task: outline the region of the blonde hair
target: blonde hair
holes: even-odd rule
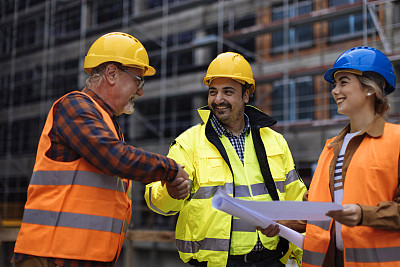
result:
[[[387,115],[386,114],[390,109],[390,105],[388,99],[385,94],[384,89],[387,83],[384,77],[379,74],[374,72],[365,71],[367,72],[363,72],[361,76],[360,75],[356,75],[364,88],[372,90],[375,94],[375,101],[374,106],[375,112],[383,116]]]

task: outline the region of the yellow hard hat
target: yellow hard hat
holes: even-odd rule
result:
[[[218,55],[210,64],[208,68],[207,73],[204,79],[203,83],[209,86],[213,79],[222,77],[229,78],[233,79],[243,84],[246,82],[251,85],[249,91],[251,95],[255,90],[255,81],[253,78],[253,73],[250,65],[245,58],[241,55],[237,53],[231,52],[226,52]]]
[[[150,76],[155,74],[155,69],[149,65],[149,60],[147,52],[143,45],[134,37],[128,34],[119,32],[112,32],[102,36],[95,41],[90,48],[85,58],[84,65],[84,70],[90,74],[93,68],[103,63],[112,61],[121,63],[124,66],[140,68],[144,70],[144,76]]]

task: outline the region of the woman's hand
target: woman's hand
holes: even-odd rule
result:
[[[344,225],[351,227],[353,227],[357,225],[361,222],[362,216],[362,211],[360,206],[356,204],[344,204],[342,210],[333,211],[329,211],[326,215],[332,218],[336,221]]]

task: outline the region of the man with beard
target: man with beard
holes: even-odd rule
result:
[[[210,63],[204,82],[208,87],[208,106],[198,109],[203,123],[189,129],[176,138],[170,148],[168,156],[185,166],[191,185],[190,196],[182,200],[173,199],[169,192],[173,192],[177,195],[184,194],[186,189],[183,185],[167,184],[165,188],[159,181],[146,186],[145,198],[149,208],[160,214],[167,215],[179,214],[176,229],[176,243],[181,259],[186,263],[197,266],[284,266],[295,249],[300,263],[301,251],[278,236],[279,226],[270,226],[265,229],[255,228],[244,221],[211,207],[211,199],[216,190],[220,189],[237,198],[256,201],[289,200],[301,201],[306,188],[296,171],[290,151],[284,137],[268,127],[276,123],[276,121],[256,108],[248,105],[249,97],[255,90],[255,82],[250,64],[240,54],[229,52],[219,55]],[[280,222],[300,232],[305,230],[305,224],[297,221]]]
[[[155,75],[155,69],[150,66],[146,50],[138,40],[129,34],[114,32],[102,36],[94,42],[85,58],[84,69],[89,75],[84,89],[66,94],[54,103],[49,113],[39,142],[36,160],[28,191],[28,195],[23,219],[15,247],[13,261],[17,267],[62,266],[114,266],[119,256],[131,216],[131,188],[132,180],[147,183],[157,181],[168,184],[180,185],[182,189],[177,196],[171,191],[171,196],[176,198],[185,197],[189,191],[188,174],[172,159],[136,148],[125,143],[115,116],[132,113],[135,98],[143,95],[144,76]]]

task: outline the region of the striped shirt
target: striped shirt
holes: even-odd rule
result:
[[[349,133],[345,135],[341,149],[338,156],[337,162],[335,167],[334,180],[334,196],[335,202],[342,206],[343,194],[343,183],[342,170],[345,152],[350,140],[360,132],[356,132],[354,133]],[[341,251],[345,250],[344,249],[343,242],[341,234],[341,224],[336,221],[335,220],[336,238],[336,247]]]
[[[148,183],[160,180],[173,180],[178,172],[178,166],[175,161],[164,156],[142,150],[127,144],[123,140],[123,136],[121,130],[111,107],[92,91],[88,89],[83,89],[83,91],[98,103],[111,117],[118,134],[118,139],[103,119],[101,114],[95,107],[94,103],[86,96],[79,93],[71,93],[58,103],[54,110],[54,118],[53,127],[49,135],[51,140],[51,147],[47,153],[48,157],[54,160],[65,162],[73,161],[83,156],[90,163],[108,175],[129,179],[145,183]],[[63,259],[48,258],[49,261],[54,263],[59,266],[68,267],[104,267],[112,266],[112,263]],[[32,256],[18,253],[15,253],[11,262],[18,262]]]
[[[225,135],[229,140],[236,152],[238,156],[242,163],[243,163],[244,158],[245,146],[245,137],[250,131],[250,125],[248,116],[244,113],[245,122],[245,126],[243,130],[236,136],[230,131],[223,126],[214,115],[212,116],[211,120],[214,128],[219,137],[222,137],[222,135]],[[260,251],[264,249],[264,247],[259,237],[258,238],[256,244],[252,251]]]

